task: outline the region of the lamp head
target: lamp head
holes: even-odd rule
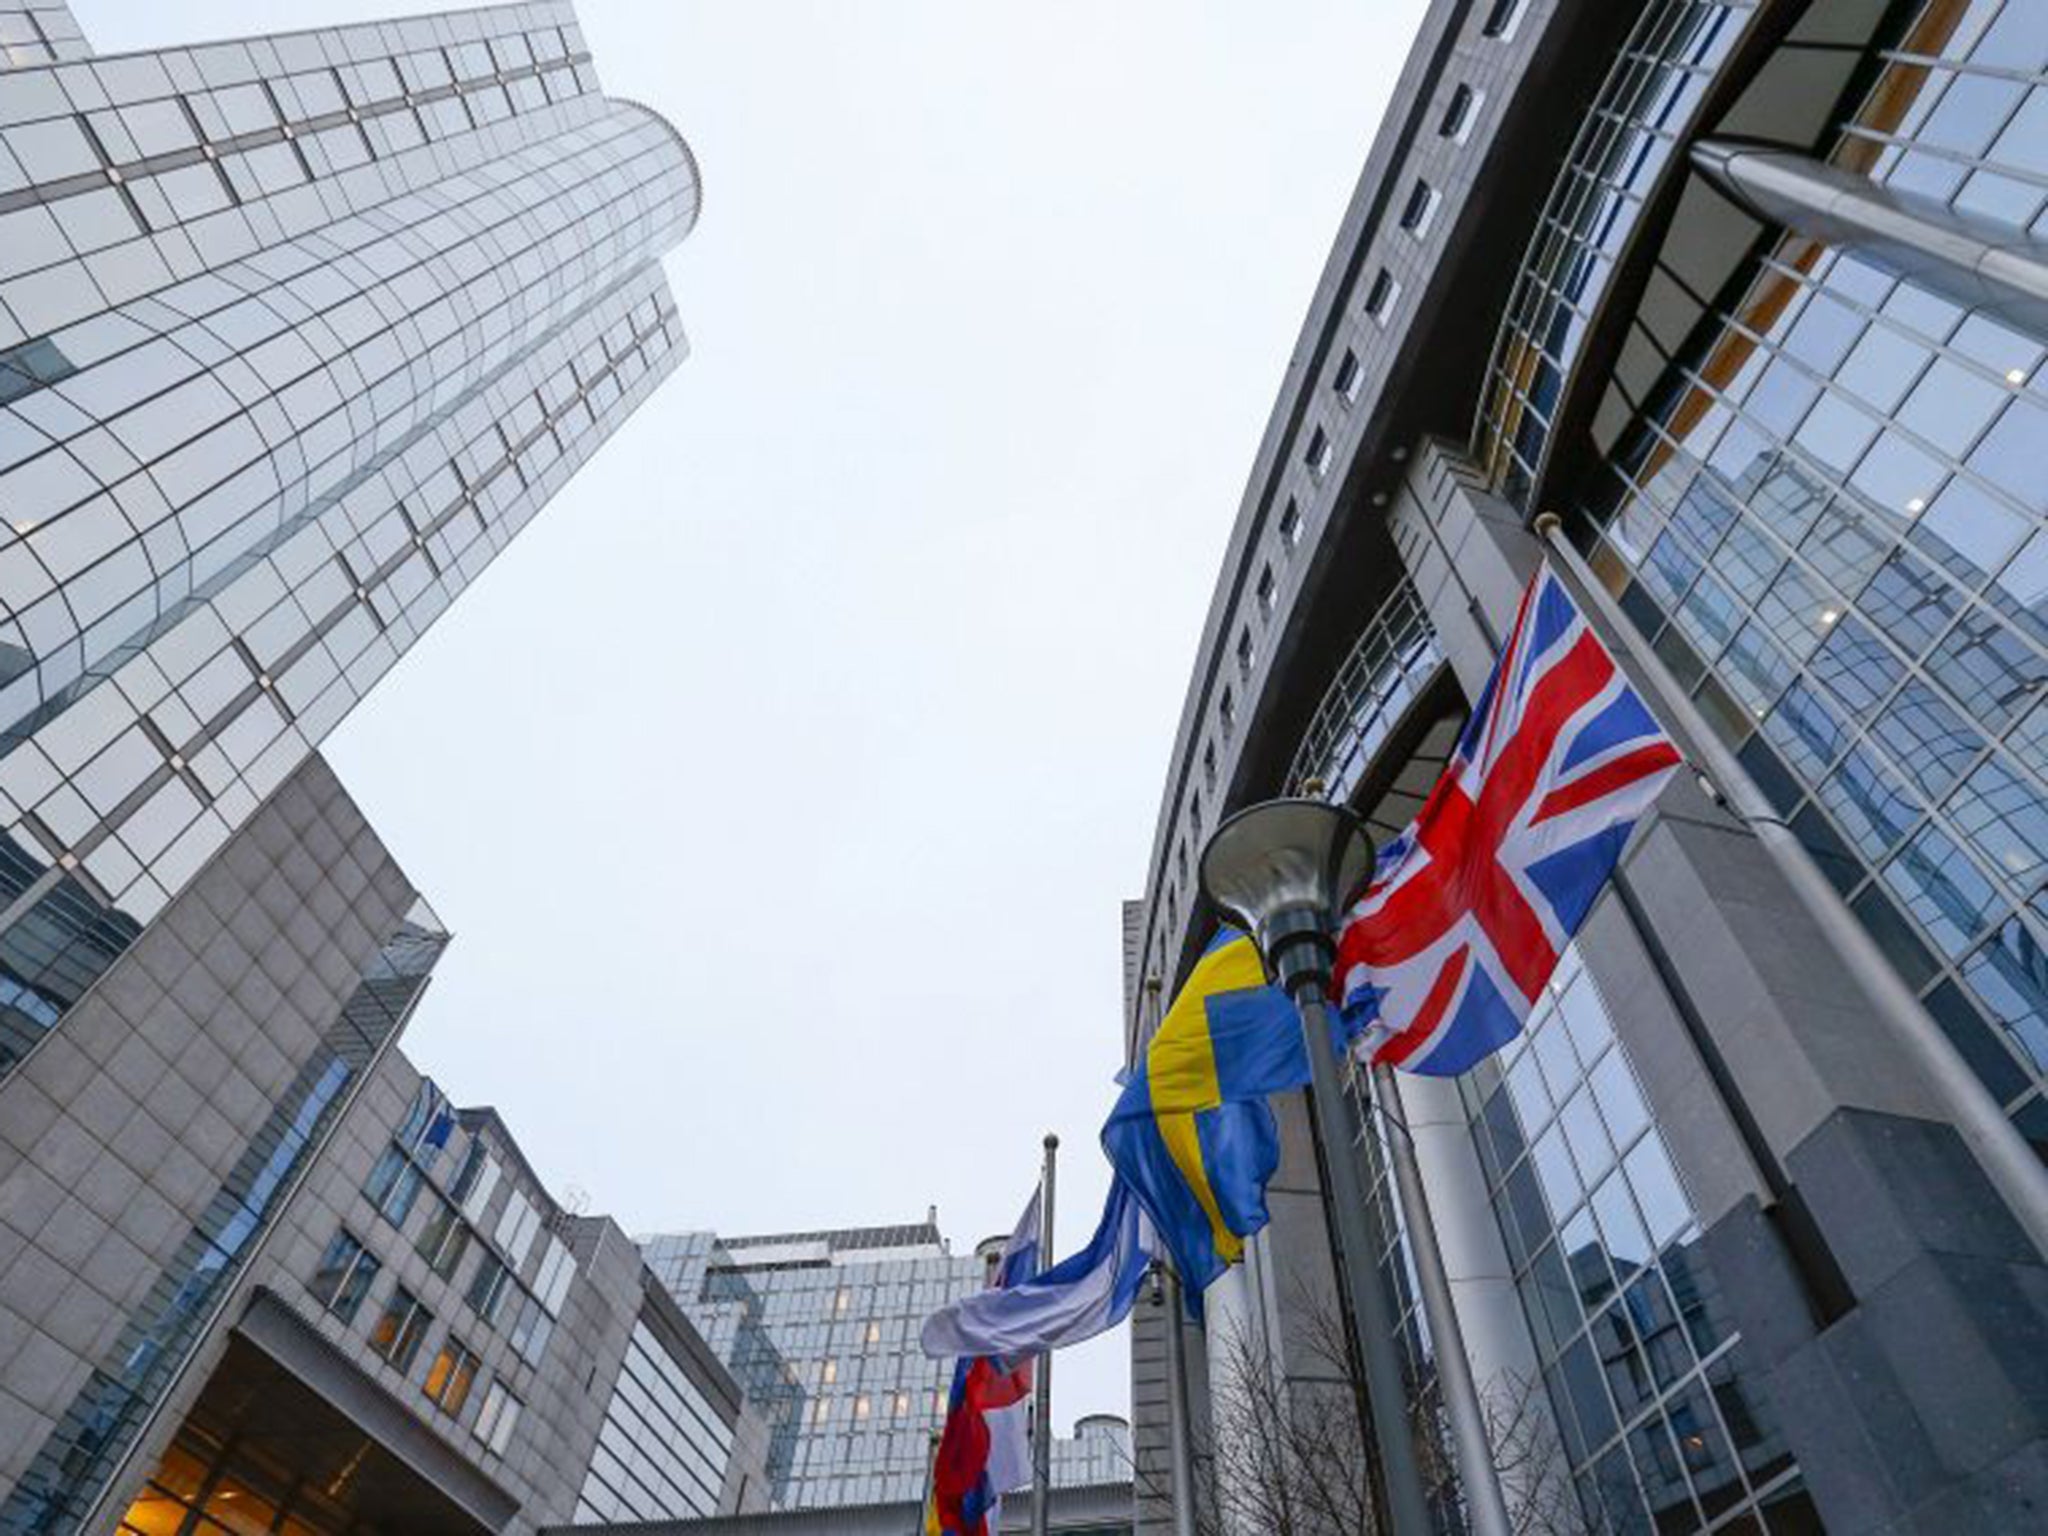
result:
[[[1315,799],[1278,799],[1246,807],[1224,820],[1209,838],[1200,858],[1200,884],[1206,896],[1250,934],[1269,972],[1292,994],[1309,984],[1327,985],[1335,951],[1330,930],[1340,904],[1358,888],[1372,868],[1373,849],[1362,823],[1345,808]]]

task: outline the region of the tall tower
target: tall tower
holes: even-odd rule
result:
[[[0,7],[0,326],[0,852],[0,1074],[2,1078],[682,356],[686,346],[658,260],[695,222],[700,178],[685,142],[653,111],[602,95],[570,6],[544,2],[93,59],[61,5]]]
[[[328,731],[685,354],[659,260],[695,223],[700,182],[688,147],[654,112],[601,95],[573,11],[560,0],[98,58],[60,2],[0,0],[0,1531],[60,1534],[92,1527],[129,1498],[212,1498],[177,1475],[199,1433],[277,1307],[312,1398],[378,1404],[386,1432],[481,1528],[519,1531],[570,1510],[608,1409],[584,1363],[570,1393],[541,1369],[598,1359],[601,1328],[546,1355],[545,1333],[578,1328],[561,1242],[535,1242],[525,1207],[443,1213],[430,1258],[406,1231],[407,1204],[365,1208],[365,1179],[407,1073],[393,1045],[447,937],[318,757]],[[313,1284],[344,1221],[380,1280],[377,1317],[406,1302],[406,1349],[381,1348]],[[638,1262],[611,1264],[606,1317],[642,1311]],[[739,1417],[729,1386],[700,1428],[723,1447]],[[367,1461],[320,1496],[373,1497]],[[441,1369],[412,1359],[432,1312]]]

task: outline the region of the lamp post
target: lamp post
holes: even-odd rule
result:
[[[1172,1510],[1173,1536],[1196,1536],[1196,1482],[1193,1468],[1192,1437],[1188,1397],[1181,1292],[1177,1279],[1166,1266],[1155,1259],[1150,1271],[1152,1306],[1166,1308]]]
[[[1403,1366],[1395,1349],[1389,1303],[1377,1276],[1364,1190],[1345,1128],[1348,1122],[1324,1001],[1335,955],[1330,929],[1338,903],[1361,883],[1372,865],[1372,848],[1362,825],[1346,810],[1319,800],[1275,800],[1243,809],[1219,824],[1200,856],[1200,879],[1204,894],[1250,934],[1270,974],[1296,1003],[1311,1069],[1311,1089],[1323,1150],[1329,1223],[1341,1251],[1343,1284],[1356,1329],[1384,1478],[1384,1495],[1393,1536],[1430,1536],[1432,1528],[1414,1446]]]

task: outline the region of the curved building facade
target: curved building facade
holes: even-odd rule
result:
[[[0,4],[0,1531],[150,1530],[527,1530],[586,1511],[699,1516],[759,1501],[759,1447],[734,1385],[615,1230],[516,1191],[478,1134],[414,1075],[401,1106],[396,1041],[448,937],[348,802],[317,751],[325,736],[686,353],[659,261],[698,215],[698,167],[674,129],[646,108],[602,95],[572,9],[557,0],[119,55],[94,55],[62,0]],[[454,1138],[471,1184],[436,1160]]]
[[[701,189],[695,160],[671,126],[643,107],[603,96],[569,5],[542,3],[9,69],[0,96],[0,821],[7,829],[0,881],[0,1075],[37,1042],[138,925],[147,923],[687,351],[658,258],[693,227]],[[39,7],[38,38],[64,31]]]
[[[1226,554],[1174,749],[1143,899],[1126,913],[1127,1050],[1142,1041],[1212,923],[1193,885],[1202,839],[1232,808],[1284,792],[1343,800],[1385,838],[1407,823],[1437,775],[1543,549],[1532,522],[1553,512],[1591,570],[1581,602],[1659,702],[1714,738],[1742,783],[1711,796],[1684,774],[1645,821],[1522,1038],[1461,1080],[1400,1083],[1474,1369],[1519,1441],[1495,1446],[1531,1528],[1625,1532],[2024,1529],[2043,1498],[2048,1272],[2027,1220],[2048,1151],[2048,752],[2048,576],[2048,11],[2020,0],[1657,0],[1639,7],[1501,0],[1431,6],[1314,298]],[[1191,1345],[1198,1435],[1225,1333],[1258,1339],[1302,1392],[1314,1389],[1302,1318],[1336,1301],[1307,1110],[1292,1105],[1272,1224]],[[1347,1141],[1367,1172],[1386,1314],[1407,1369],[1408,1413],[1438,1468],[1433,1345],[1415,1308],[1403,1213],[1384,1173],[1385,1124],[1355,1099]],[[1140,1489],[1164,1487],[1165,1356],[1140,1322],[1135,1392]],[[1790,877],[1760,837],[1783,827],[1827,885]],[[1437,1528],[1463,1528],[1461,1493],[1448,1473],[1433,1484]]]

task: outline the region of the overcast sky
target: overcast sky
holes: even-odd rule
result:
[[[333,737],[327,753],[392,850],[457,935],[405,1044],[460,1104],[494,1103],[558,1197],[578,1188],[630,1230],[771,1231],[939,1218],[959,1250],[1015,1221],[1049,1129],[1062,1135],[1059,1248],[1086,1240],[1107,1183],[1096,1137],[1120,1062],[1120,900],[1141,894],[1167,758],[1226,535],[1311,291],[1422,9],[1421,1],[582,0],[578,8],[605,89],[661,110],[693,145],[706,179],[702,220],[667,265],[694,352]],[[408,0],[74,0],[87,36],[104,52],[392,15]],[[1128,1409],[1122,1333],[1061,1359],[1055,1417]]]

